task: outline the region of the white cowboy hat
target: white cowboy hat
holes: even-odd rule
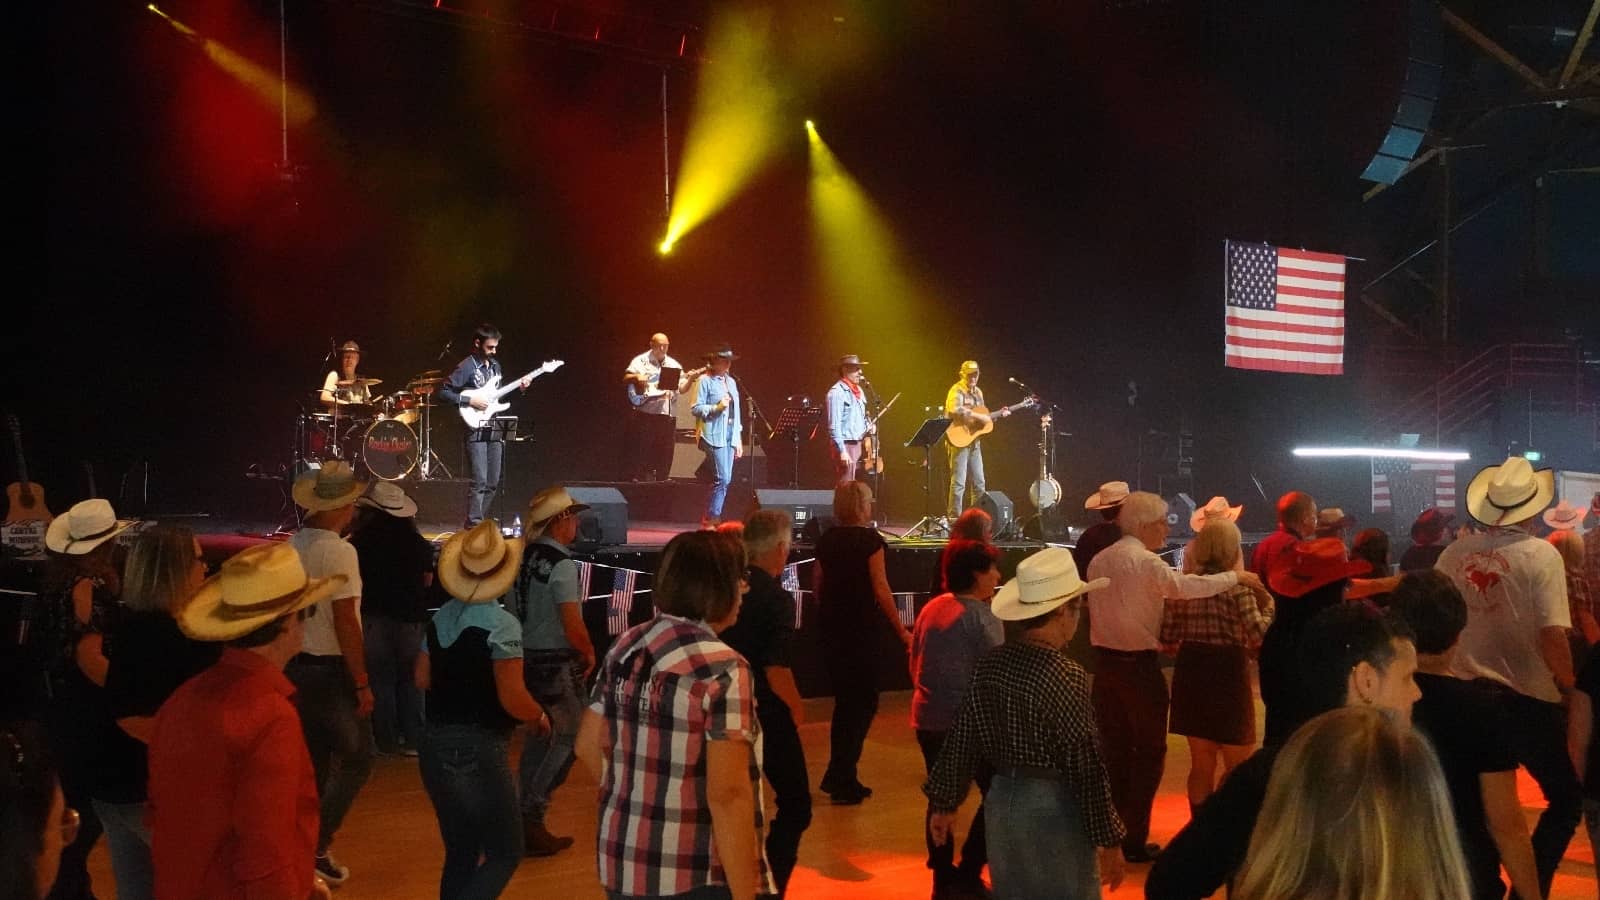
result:
[[[524,533],[531,537],[539,537],[555,517],[566,512],[576,513],[592,508],[588,505],[576,502],[565,487],[556,486],[540,490],[530,501]]]
[[[415,516],[418,510],[417,504],[398,486],[390,482],[380,480],[372,483],[365,494],[355,502],[359,506],[380,510],[396,518],[409,518]]]
[[[223,563],[218,574],[206,580],[192,597],[177,612],[177,624],[185,634],[196,640],[216,642],[233,640],[244,636],[281,617],[329,598],[346,584],[348,577],[342,574],[321,578],[308,578],[296,549],[285,543],[265,543],[245,549]]]
[[[48,527],[45,538],[46,547],[53,552],[70,555],[84,555],[135,524],[137,520],[118,520],[109,501],[97,497],[76,503],[67,513],[54,519]]]
[[[1097,578],[1086,584],[1082,582],[1070,550],[1064,548],[1048,547],[1019,562],[1015,577],[1000,588],[991,602],[991,612],[1002,621],[1015,621],[1033,618],[1050,612],[1073,598],[1090,591],[1103,588],[1111,582],[1109,578]]]
[[[292,490],[293,500],[302,508],[314,512],[334,510],[351,504],[366,491],[367,485],[357,479],[350,464],[342,460],[333,460],[324,463],[318,470],[304,474],[295,481]]]
[[[1102,484],[1098,490],[1084,501],[1084,509],[1107,509],[1118,506],[1126,500],[1130,492],[1129,485],[1124,481],[1113,481]]]
[[[1588,512],[1587,508],[1575,506],[1566,500],[1562,500],[1554,507],[1543,512],[1543,519],[1546,525],[1557,531],[1574,530],[1580,526]]]
[[[488,602],[498,599],[510,589],[519,571],[524,546],[522,539],[505,539],[495,519],[484,519],[471,529],[454,534],[441,549],[438,564],[438,576],[441,587],[450,595],[465,602]]]
[[[1491,526],[1513,525],[1529,519],[1547,507],[1554,496],[1554,472],[1550,469],[1534,470],[1528,460],[1519,456],[1508,458],[1502,465],[1486,467],[1476,474],[1467,486],[1465,503],[1467,511],[1475,520]]]
[[[1317,536],[1335,536],[1338,531],[1350,527],[1356,523],[1355,517],[1348,515],[1339,507],[1329,507],[1319,510],[1314,528]]]
[[[1209,520],[1222,520],[1236,523],[1243,510],[1242,504],[1237,506],[1229,506],[1227,499],[1222,496],[1215,496],[1191,516],[1190,526],[1193,531],[1199,532]]]

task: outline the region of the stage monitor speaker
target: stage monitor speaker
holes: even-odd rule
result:
[[[1071,533],[1067,521],[1062,513],[1061,504],[1057,504],[1023,520],[1023,534],[1026,538],[1048,543],[1066,543],[1071,541]]]
[[[793,535],[798,539],[802,537],[808,524],[817,519],[824,518],[831,519],[833,510],[833,490],[766,489],[756,489],[757,507],[764,509],[782,509],[789,512]]]
[[[1197,509],[1196,502],[1186,493],[1180,492],[1165,498],[1168,504],[1167,520],[1169,527],[1169,536],[1180,537],[1188,537],[1194,534],[1191,524],[1191,520]]]
[[[979,498],[977,506],[989,515],[992,521],[992,534],[998,539],[1011,536],[1015,519],[1014,504],[1008,496],[998,491],[989,491]]]
[[[628,530],[628,504],[621,492],[611,487],[569,487],[568,492],[576,502],[586,504],[592,507],[579,514],[579,535],[577,543],[583,549],[620,545],[627,542]]]
[[[1400,97],[1388,131],[1362,176],[1366,180],[1391,185],[1401,178],[1414,159],[1431,122],[1440,92],[1443,65],[1441,19],[1436,5],[1430,0],[1410,0],[1408,10],[1408,58]]]

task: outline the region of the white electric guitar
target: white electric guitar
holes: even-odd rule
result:
[[[500,402],[503,397],[521,386],[522,378],[502,386],[500,376],[496,375],[483,386],[462,391],[460,395],[469,402],[458,409],[468,428],[476,429],[488,425],[496,415],[510,408],[510,404]],[[544,374],[552,372],[564,365],[564,360],[550,360],[523,377],[531,381]],[[488,406],[480,411],[469,404],[473,399],[483,399]]]

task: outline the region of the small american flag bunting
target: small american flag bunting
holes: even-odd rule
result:
[[[590,595],[591,579],[593,563],[580,560],[574,560],[578,570],[578,595],[580,602],[589,600]]]
[[[801,596],[798,568],[798,564],[792,563],[784,567],[780,580],[780,585],[794,599],[794,616],[793,627],[798,630],[802,627],[802,620],[803,600]]]
[[[627,628],[628,618],[633,604],[635,585],[637,573],[632,570],[619,568],[614,570],[615,574],[611,596],[608,607],[607,623],[609,634],[613,636],[619,635]]]
[[[916,613],[915,605],[916,593],[896,593],[894,596],[899,615],[900,624],[908,629],[914,625]]]

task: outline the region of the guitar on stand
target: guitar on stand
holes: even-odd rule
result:
[[[42,552],[46,527],[54,518],[46,506],[43,488],[29,479],[22,443],[20,422],[14,414],[6,417],[13,442],[19,480],[6,488],[8,506],[3,526],[0,531],[5,546],[24,553]]]
[[[461,395],[469,401],[469,405],[459,407],[460,414],[469,429],[479,429],[491,423],[498,414],[510,408],[510,404],[501,402],[501,398],[520,387],[523,379],[532,380],[554,371],[564,365],[564,360],[550,360],[523,377],[502,386],[500,375],[494,376],[484,386],[461,391]],[[487,405],[484,409],[476,409],[470,405],[470,401],[476,399],[483,399]]]
[[[974,414],[975,423],[952,421],[945,433],[945,437],[951,445],[959,449],[970,446],[976,440],[994,430],[994,419],[1006,417],[1017,411],[1035,406],[1038,402],[1036,397],[1030,397],[992,413],[984,406],[973,406],[970,411]]]

